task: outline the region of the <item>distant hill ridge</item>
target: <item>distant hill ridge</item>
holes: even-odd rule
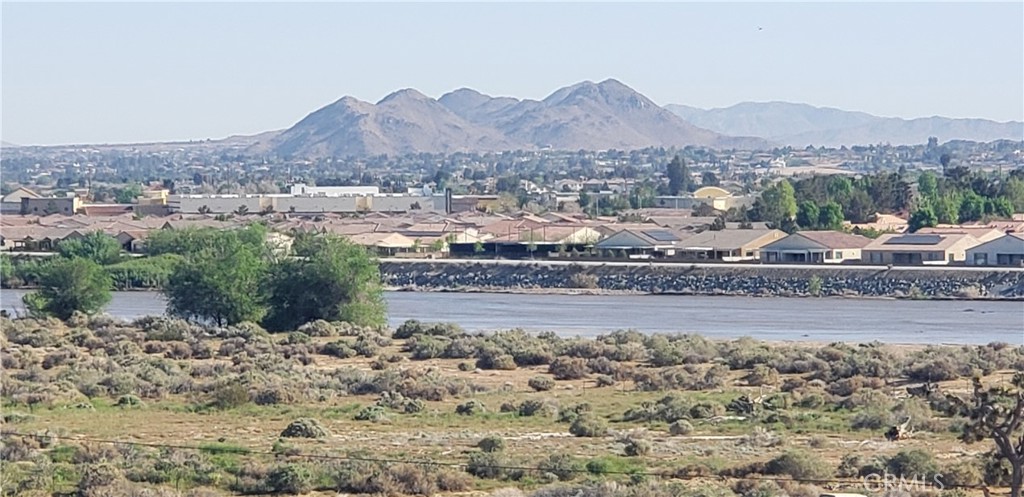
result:
[[[757,136],[776,143],[798,147],[810,145],[832,147],[886,143],[897,145],[925,143],[932,135],[941,141],[964,140],[987,142],[1003,139],[1019,141],[1024,139],[1024,123],[1015,121],[1002,123],[983,119],[959,119],[940,117],[909,119],[880,117],[865,113],[786,102],[745,102],[724,108],[706,109],[670,104],[666,108],[692,124],[718,133]]]
[[[453,91],[436,100],[413,89],[398,90],[374,104],[346,97],[313,112],[287,130],[254,146],[254,151],[270,152],[282,155],[312,157],[420,153],[449,153],[463,151],[496,151],[549,148],[571,150],[635,149],[653,146],[678,147],[693,145],[721,148],[765,148],[769,142],[759,138],[727,136],[694,126],[619,81],[610,79],[597,83],[587,81],[559,89],[541,101],[489,96],[466,88]]]

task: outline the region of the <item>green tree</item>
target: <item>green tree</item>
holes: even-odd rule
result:
[[[924,205],[913,211],[910,217],[908,225],[908,230],[911,232],[915,232],[924,227],[933,227],[937,225],[938,219],[934,211],[930,205]]]
[[[702,175],[701,180],[702,178],[701,185],[704,186],[720,186],[720,180],[714,172],[710,171],[705,171]]]
[[[923,171],[918,178],[918,193],[922,196],[928,198],[935,198],[938,193],[938,179],[936,175],[929,171]]]
[[[79,257],[87,259],[101,265],[116,264],[121,258],[121,247],[116,239],[99,231],[93,231],[80,238],[63,241],[58,246],[58,253],[64,257],[71,258]]]
[[[960,203],[961,203],[959,196],[952,194],[947,194],[938,198],[934,205],[935,213],[939,223],[946,224],[957,224],[959,221]]]
[[[844,220],[842,207],[836,201],[829,201],[819,210],[818,225],[818,229],[839,231],[843,229],[844,225]]]
[[[798,210],[793,186],[785,179],[766,189],[755,203],[754,211],[759,219],[768,223],[777,228],[791,224],[796,215]]]
[[[133,202],[137,197],[141,195],[142,191],[141,186],[134,184],[120,188],[114,189],[115,202],[122,204],[128,204]]]
[[[818,206],[814,201],[806,200],[799,204],[796,220],[798,224],[801,228],[811,230],[817,228],[820,211]]]
[[[958,218],[960,222],[977,221],[984,217],[986,210],[987,199],[968,189],[964,194],[960,203],[958,214]]]
[[[1014,207],[1010,200],[1004,197],[998,197],[994,199],[988,199],[985,208],[986,213],[993,215],[1000,218],[1010,218],[1014,212]]]
[[[1001,194],[1011,203],[1013,212],[1024,212],[1024,178],[1016,177],[1010,177],[1005,181],[1001,187]]]
[[[221,325],[233,324],[245,321],[259,322],[266,313],[266,300],[263,288],[270,252],[263,238],[255,241],[250,238],[251,230],[262,231],[258,228],[249,228],[242,230],[214,231],[202,231],[195,234],[206,242],[198,248],[184,253],[185,259],[175,267],[162,290],[168,301],[168,313],[188,319],[209,321]]]
[[[386,308],[384,303],[378,262],[368,251],[341,238],[330,236],[319,238],[295,253],[296,257],[283,259],[271,266],[268,281],[268,297],[269,311],[263,324],[268,330],[293,330],[306,323],[320,319],[331,321],[346,321],[365,326],[382,326],[386,324]]]
[[[23,301],[30,312],[34,315],[44,315],[53,316],[63,320],[67,319],[76,311],[92,314],[101,310],[111,299],[111,279],[101,266],[90,260],[82,258],[55,258],[43,265],[39,270],[38,277],[39,290],[24,296]]]
[[[690,181],[688,169],[684,161],[677,154],[667,166],[667,176],[669,181],[668,186],[668,193],[671,195],[678,195],[682,192],[687,190]]]

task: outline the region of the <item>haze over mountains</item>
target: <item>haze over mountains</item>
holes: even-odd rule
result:
[[[665,107],[694,125],[724,134],[739,134],[760,137],[775,143],[803,148],[808,145],[832,147],[886,143],[896,145],[925,143],[933,135],[943,142],[956,139],[986,142],[1001,139],[1024,140],[1024,122],[1001,123],[982,119],[956,119],[940,117],[909,119],[879,117],[861,112],[854,112],[831,108],[784,102],[744,102],[730,107],[706,110],[682,105],[669,105]]]
[[[698,145],[719,148],[761,148],[771,145],[761,138],[727,136],[694,126],[620,82],[610,79],[599,83],[585,82],[559,89],[541,101],[488,96],[469,89],[456,90],[435,100],[413,89],[400,90],[373,104],[346,97],[316,111],[279,135],[257,147],[277,154],[310,157],[418,153],[448,153],[460,151],[496,151],[550,148],[568,150],[636,149],[652,146],[675,146]]]
[[[987,142],[1003,139],[1024,141],[1024,122],[1001,123],[982,119],[955,119],[936,117],[914,119],[884,118],[865,113],[786,102],[745,102],[726,108],[706,109],[670,104],[662,107],[618,80],[610,79],[597,83],[586,81],[557,90],[542,100],[489,96],[468,88],[457,89],[435,99],[410,88],[396,91],[374,104],[346,96],[311,113],[288,129],[216,140],[173,142],[176,146],[184,145],[290,157],[358,157],[423,153],[494,152],[517,150],[629,150],[650,147],[704,146],[714,148],[755,150],[787,145],[802,148],[808,145],[833,147],[887,143],[892,145],[923,144],[933,135],[941,141],[960,140]],[[172,142],[123,145],[171,146]],[[19,145],[2,142],[0,148],[13,149]]]

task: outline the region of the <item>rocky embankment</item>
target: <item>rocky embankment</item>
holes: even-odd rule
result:
[[[923,270],[820,267],[812,269],[797,269],[778,266],[748,267],[674,265],[670,266],[632,265],[554,265],[541,262],[520,264],[448,263],[425,261],[389,262],[381,264],[385,284],[396,289],[427,291],[503,291],[520,292],[589,290],[594,291],[663,294],[781,296],[803,296],[807,295],[869,297],[981,299],[1024,299],[1024,272],[935,269]]]

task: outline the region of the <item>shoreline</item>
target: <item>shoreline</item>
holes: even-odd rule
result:
[[[514,287],[480,286],[443,287],[431,286],[396,286],[390,285],[382,287],[385,292],[410,293],[443,293],[537,295],[581,296],[667,296],[690,297],[745,297],[761,299],[826,299],[884,301],[947,301],[970,302],[1024,302],[1024,297],[1006,297],[992,296],[988,297],[924,296],[917,297],[892,295],[888,296],[872,295],[814,295],[791,293],[774,294],[765,292],[757,293],[715,292],[647,292],[639,290],[565,288],[561,287]],[[129,293],[159,293],[160,289],[150,288],[111,289],[112,292]],[[0,292],[5,291],[32,292],[39,287],[26,286],[15,288],[0,288]]]

